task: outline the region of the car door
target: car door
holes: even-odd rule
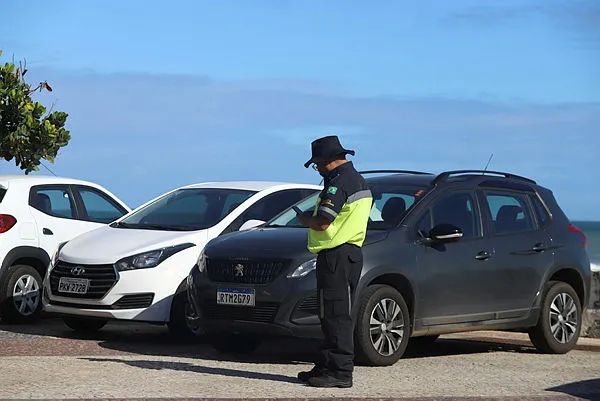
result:
[[[550,268],[554,261],[554,256],[550,246],[550,239],[547,233],[538,224],[534,210],[535,193],[512,190],[490,188],[481,190],[484,207],[484,214],[489,222],[490,238],[492,249],[492,256],[488,262],[490,268],[500,272],[490,289],[490,293],[495,301],[495,310],[499,312],[498,318],[510,318],[524,316],[528,311],[535,297],[544,273]]]
[[[483,234],[480,207],[476,193],[470,190],[454,190],[438,196],[420,216],[415,228],[426,236],[430,229],[441,224],[451,224],[461,229],[463,236],[457,240],[431,243],[421,242],[417,249],[418,282],[417,301],[417,316],[420,324],[428,325],[462,323],[483,320],[493,317],[490,307],[489,282],[496,279],[496,273],[488,268],[487,261],[491,253],[490,244]]]

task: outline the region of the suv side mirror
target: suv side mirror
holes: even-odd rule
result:
[[[265,223],[265,221],[254,219],[253,219],[246,221],[239,229],[239,231],[246,230],[259,226]]]
[[[433,240],[442,242],[460,239],[464,235],[461,229],[451,224],[439,224],[432,228],[430,232],[429,237]]]

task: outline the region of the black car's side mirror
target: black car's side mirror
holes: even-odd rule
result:
[[[451,224],[439,224],[434,227],[430,230],[429,237],[431,240],[440,242],[453,241],[462,238],[463,234],[461,229]]]

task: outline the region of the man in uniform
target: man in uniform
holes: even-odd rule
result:
[[[323,344],[318,360],[310,371],[298,373],[298,379],[312,386],[319,387],[336,387],[347,388],[352,386],[352,379],[354,352],[352,306],[352,298],[362,270],[362,252],[361,247],[365,238],[367,224],[372,204],[372,195],[365,180],[355,169],[352,163],[346,159],[346,154],[355,155],[354,150],[347,150],[342,147],[337,136],[326,136],[312,142],[312,158],[304,164],[306,168],[312,165],[324,178],[324,188],[318,199],[313,213],[303,214],[298,216],[301,223],[309,228],[308,249],[317,255],[316,270],[320,309],[321,326],[324,338]]]

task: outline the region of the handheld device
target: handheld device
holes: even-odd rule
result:
[[[297,206],[292,206],[293,210],[295,211],[297,215],[302,214],[301,208],[300,210]]]

